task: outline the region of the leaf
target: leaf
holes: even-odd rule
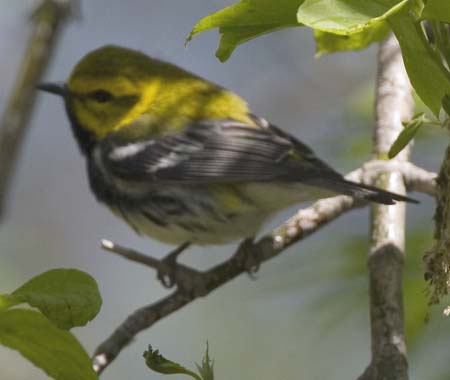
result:
[[[450,1],[446,0],[428,0],[426,3],[424,8],[422,12],[422,18],[439,21],[443,22],[450,23]]]
[[[97,315],[100,309],[102,302],[96,281],[89,275],[81,271],[73,269],[57,269],[48,271],[33,278],[9,295],[0,296],[0,306],[7,307],[13,306],[22,303],[27,303],[32,306],[37,308],[51,321],[61,328],[65,329],[69,329],[76,326],[83,326]]]
[[[93,370],[90,359],[88,355],[75,337],[69,332],[60,329],[50,322],[40,313],[36,311],[19,309],[8,310],[0,311],[0,343],[5,346],[17,350],[26,358],[35,365],[43,370],[55,380],[93,380],[98,378]]]
[[[298,10],[298,21],[306,25],[319,30],[316,35],[318,53],[341,50],[360,48],[383,37],[383,33],[379,31],[383,22],[389,21],[401,45],[405,63],[410,79],[419,96],[435,115],[439,115],[441,100],[446,93],[450,93],[450,77],[442,63],[436,58],[419,25],[409,13],[409,8],[404,6],[408,1],[396,1],[324,0],[305,0]],[[343,37],[331,37],[323,32],[336,34]],[[348,35],[348,41],[344,37]]]
[[[200,376],[179,364],[168,359],[159,354],[159,350],[153,350],[149,344],[148,350],[144,352],[143,356],[145,360],[147,366],[154,371],[163,374],[183,374],[188,375],[192,377],[197,380],[203,380]]]
[[[374,27],[385,20],[391,15],[396,13],[410,1],[408,0],[367,0],[363,1],[359,0],[305,0],[299,8],[297,14],[297,18],[298,22],[317,30],[342,35],[348,35],[359,32]]]
[[[405,65],[410,80],[418,95],[431,111],[438,117],[441,107],[441,101],[446,94],[450,94],[450,74],[442,63],[441,59],[437,56],[428,42],[422,29],[420,24],[413,19],[409,12],[408,8],[405,8],[389,18],[389,22],[400,44]]]
[[[443,98],[442,101],[442,107],[448,116],[450,117],[450,96],[446,94]]]
[[[374,42],[378,42],[382,40],[386,37],[390,30],[388,25],[385,21],[374,24],[372,28],[367,28],[361,31],[347,35],[339,35],[318,30],[313,31],[316,43],[317,56],[327,53],[339,51],[357,50],[366,48],[369,45]]]
[[[397,155],[401,151],[406,147],[409,142],[413,139],[420,128],[423,124],[424,125],[428,120],[423,112],[419,114],[414,116],[412,120],[405,125],[405,127],[392,145],[388,153],[388,158],[391,159]]]
[[[202,360],[202,364],[201,366],[197,364],[196,365],[197,369],[201,376],[202,380],[214,380],[214,361],[210,359],[209,354],[209,345],[207,341],[206,345],[206,349],[205,354]]]
[[[227,60],[238,45],[256,37],[273,31],[289,27],[300,26],[296,20],[296,11],[303,0],[241,0],[241,1],[207,16],[201,19],[194,27],[187,38],[186,42],[189,42],[195,35],[211,29],[218,28],[221,36],[220,43],[216,55],[222,62]]]

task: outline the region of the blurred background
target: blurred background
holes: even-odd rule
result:
[[[139,336],[116,360],[101,377],[110,380],[167,378],[150,372],[145,366],[142,353],[150,343],[168,357],[189,367],[201,359],[207,339],[214,359],[217,379],[355,379],[369,362],[370,352],[366,265],[369,209],[349,213],[262,267],[255,281],[243,276],[167,318]],[[109,43],[127,46],[175,63],[235,91],[248,100],[253,111],[292,133],[307,143],[342,173],[354,169],[370,157],[373,96],[373,79],[375,74],[376,46],[361,52],[325,56],[317,60],[311,31],[301,28],[283,30],[254,40],[238,48],[227,63],[220,64],[213,54],[219,40],[217,30],[202,34],[184,48],[185,37],[200,18],[234,2],[221,0],[136,0],[125,2],[117,0],[81,1],[79,17],[65,28],[45,78],[52,81],[65,80],[75,63],[90,50]],[[104,302],[101,312],[89,326],[73,330],[90,354],[131,311],[167,294],[148,269],[104,252],[99,248],[100,238],[106,238],[161,258],[171,247],[138,236],[95,201],[88,188],[84,162],[74,141],[60,99],[40,93],[17,169],[8,206],[8,213],[0,228],[0,292],[10,292],[31,277],[51,268],[77,268],[92,274],[99,283]],[[423,323],[427,310],[423,279],[421,255],[431,245],[433,202],[425,196],[414,194],[422,203],[408,207],[407,253],[405,291],[408,344],[411,379],[450,379],[449,322],[438,309],[431,311],[431,323]],[[0,112],[5,105],[30,32],[30,15],[37,2],[29,0],[13,1],[0,0]],[[440,138],[442,132],[425,127],[420,133],[413,152],[413,162],[437,172],[446,140]],[[45,375],[13,351],[0,347],[1,378],[6,380],[45,379]],[[181,260],[198,268],[206,268],[227,258],[234,247],[192,247]],[[265,228],[274,227],[295,211],[288,210]]]

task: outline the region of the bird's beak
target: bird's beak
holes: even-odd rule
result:
[[[65,83],[61,82],[56,82],[58,83],[41,83],[36,86],[37,89],[54,94],[61,96],[64,98],[68,95],[68,89]]]

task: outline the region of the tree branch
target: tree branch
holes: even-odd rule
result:
[[[69,18],[74,0],[41,0],[33,15],[34,26],[27,45],[20,69],[4,112],[3,118],[0,122],[0,219],[3,215],[7,196],[19,150],[35,103],[35,86],[41,78],[50,60],[62,27]]]
[[[437,180],[438,174],[434,172],[431,172],[417,166],[410,162],[401,160],[392,160],[388,161],[382,160],[372,160],[363,165],[363,183],[375,183],[378,177],[383,174],[386,170],[394,171],[401,175],[404,183],[409,191],[415,191],[429,195],[433,197],[436,197]]]
[[[363,380],[408,380],[403,311],[402,275],[404,258],[405,203],[398,203],[394,206],[372,205],[371,244],[368,263],[369,267],[370,311],[372,346],[372,359],[370,365],[358,379]],[[411,118],[413,111],[412,89],[404,67],[399,44],[392,34],[380,46],[378,57],[378,69],[376,93],[376,122],[374,130],[374,156],[379,159],[386,159],[389,148],[403,129],[402,122]],[[405,182],[399,171],[387,169],[377,177],[376,185],[387,190],[402,194],[405,190]],[[391,161],[401,164],[405,164],[409,156],[409,146]],[[423,186],[422,177],[417,171],[415,179],[420,188],[427,190],[428,186]]]
[[[317,201],[312,206],[300,210],[291,218],[279,227],[255,243],[251,247],[241,245],[232,257],[225,262],[212,268],[205,272],[199,272],[180,264],[175,264],[172,270],[176,279],[177,289],[170,295],[155,303],[137,310],[126,319],[97,349],[93,358],[93,367],[99,374],[108,367],[126,345],[141,331],[150,327],[160,320],[198,298],[204,296],[248,270],[246,259],[249,247],[255,260],[260,263],[274,258],[295,243],[301,241],[344,213],[354,208],[368,204],[361,201],[357,202],[352,198],[345,196],[338,196]],[[103,241],[103,246],[107,251],[116,253],[130,260],[141,263],[154,269],[160,268],[164,263],[160,260],[154,259],[128,248],[122,247],[107,241]],[[418,177],[422,178],[419,183],[424,182],[423,178],[428,178],[429,182],[426,187],[434,194],[434,180],[436,174],[427,172],[410,164],[406,163],[396,168],[413,190],[416,186]],[[372,162],[349,174],[347,178],[356,181],[365,181],[375,177],[375,173],[386,167],[386,162]]]
[[[450,288],[450,144],[446,150],[437,181],[437,201],[434,219],[435,223],[434,241],[433,246],[424,254],[425,270],[425,278],[428,283],[428,301],[430,305],[438,304],[444,296],[448,295]],[[449,308],[448,305],[444,313],[448,313]]]

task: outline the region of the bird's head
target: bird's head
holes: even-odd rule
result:
[[[112,134],[129,139],[139,139],[179,131],[187,125],[198,120],[232,119],[253,125],[246,102],[237,95],[174,65],[155,59],[135,50],[114,46],[105,46],[89,53],[77,63],[66,83],[44,83],[38,86],[39,89],[62,96],[77,139],[84,151],[98,141]]]
[[[158,91],[163,76],[169,76],[175,74],[162,71],[162,62],[153,59],[138,51],[115,46],[105,46],[89,53],[78,62],[66,83],[44,83],[39,85],[38,89],[62,96],[64,98],[69,115],[74,123],[91,134],[95,139],[100,139],[132,122],[148,110]],[[175,67],[168,70],[175,70]]]

